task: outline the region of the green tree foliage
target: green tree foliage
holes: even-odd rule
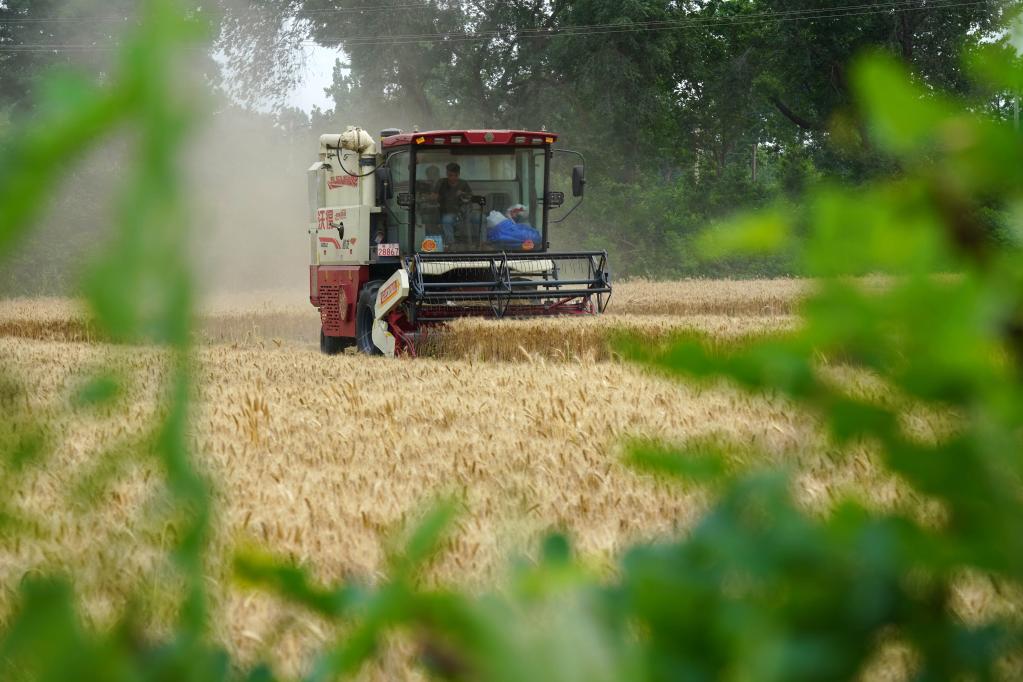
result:
[[[41,96],[36,87],[37,75],[47,68],[59,67],[92,72],[104,79],[113,66],[116,50],[126,29],[136,27],[140,19],[138,3],[130,0],[9,0],[0,4],[0,111],[8,110],[17,115],[28,114],[33,103]],[[199,1],[189,4],[188,12],[192,20],[206,24],[211,35],[215,35],[224,13],[220,3]],[[216,79],[216,70],[207,56],[201,67],[210,79]]]
[[[336,104],[331,116],[316,122],[324,131],[351,124],[405,127],[544,127],[561,133],[561,144],[585,153],[589,161],[589,200],[571,222],[556,229],[554,239],[564,245],[608,248],[617,273],[654,276],[795,274],[797,264],[784,257],[711,266],[698,259],[691,245],[696,235],[737,209],[753,209],[778,196],[795,199],[822,176],[858,183],[898,170],[865,131],[862,114],[853,104],[847,69],[850,58],[866,47],[882,47],[909,66],[922,85],[971,96],[977,105],[1007,115],[1009,97],[969,77],[959,58],[962,50],[1002,38],[995,28],[1011,7],[1003,0],[968,2],[937,0],[674,2],[661,0],[432,0],[368,4],[362,0],[206,1],[185,3],[191,16],[209,25],[221,69],[201,50],[194,57],[209,81],[245,105],[280,111],[300,73],[308,41],[342,50],[331,90]],[[44,64],[86,64],[104,74],[121,30],[135,22],[135,2],[5,2],[0,14],[0,109],[24,110],[34,70]],[[78,203],[92,204],[91,179],[83,176],[71,185]],[[989,211],[991,229],[1002,229],[1004,216]],[[64,282],[65,263],[59,263],[48,278]],[[58,51],[39,51],[36,45],[66,46]]]
[[[5,109],[13,108],[25,104],[30,92],[30,82],[33,76],[39,69],[43,59],[38,51],[28,48],[34,43],[43,42],[37,38],[53,39],[53,32],[47,30],[39,31],[39,26],[26,21],[16,21],[30,17],[29,8],[33,11],[37,10],[43,15],[51,15],[56,2],[33,2],[23,1],[5,3],[0,9],[0,47],[8,48],[0,53],[0,101]]]

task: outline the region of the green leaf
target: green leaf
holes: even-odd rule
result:
[[[396,577],[409,578],[435,556],[440,549],[447,533],[457,514],[457,506],[453,500],[443,500],[434,504],[412,530],[401,552],[390,561]]]
[[[291,562],[250,549],[237,552],[234,559],[234,575],[243,585],[263,588],[328,618],[341,618],[346,616],[363,601],[361,590],[354,587],[344,587],[329,589],[318,586],[310,576],[308,570]]]
[[[930,149],[937,140],[939,126],[950,113],[950,109],[939,96],[926,92],[911,81],[906,68],[889,55],[880,52],[860,57],[853,66],[851,80],[860,106],[865,114],[872,133],[889,150],[897,154],[919,153]]]
[[[78,387],[72,399],[73,404],[79,407],[99,407],[109,405],[115,401],[123,394],[121,382],[117,376],[109,372],[105,372],[91,377]]]
[[[717,259],[728,256],[743,256],[775,253],[791,247],[793,227],[790,221],[781,208],[740,217],[705,231],[700,235],[697,246],[700,253],[704,258]]]
[[[634,442],[629,446],[626,463],[642,471],[665,476],[684,482],[700,485],[725,483],[731,477],[727,463],[729,449],[711,438],[697,441],[691,441],[678,446],[670,447],[647,441]]]

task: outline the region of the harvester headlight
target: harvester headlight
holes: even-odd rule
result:
[[[422,137],[417,137],[415,140],[416,144],[421,144],[425,143],[426,139],[427,138],[420,136]]]

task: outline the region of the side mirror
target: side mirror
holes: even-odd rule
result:
[[[412,200],[411,193],[407,192],[402,192],[397,195],[397,205],[401,208],[406,210],[411,208],[412,204]]]
[[[548,221],[553,224],[563,222],[582,204],[585,185],[585,165],[577,165],[572,168],[572,193],[576,200],[573,205],[561,217]],[[563,204],[565,195],[561,192],[548,192],[544,200],[549,208],[558,208]],[[570,155],[584,163],[584,157],[579,152],[565,149],[555,149],[553,153]]]
[[[547,193],[545,204],[550,208],[556,208],[560,207],[564,204],[565,196],[563,192],[557,191],[552,191]]]
[[[572,191],[574,197],[583,197],[586,180],[585,177],[585,166],[578,165],[573,167],[572,176]]]

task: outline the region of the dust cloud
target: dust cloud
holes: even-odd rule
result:
[[[305,293],[308,285],[308,245],[305,171],[317,157],[317,136],[333,127],[321,114],[315,131],[303,111],[283,111],[275,115],[243,108],[224,90],[230,80],[215,48],[194,51],[174,79],[181,96],[195,103],[196,120],[186,148],[182,150],[187,210],[191,219],[187,227],[194,272],[202,295],[282,288]],[[107,246],[135,165],[135,130],[125,129],[68,165],[54,169],[49,205],[32,228],[0,266],[0,295],[74,295],[88,265]],[[85,21],[63,25],[61,36],[43,36],[49,42],[104,45],[117,41],[135,25],[135,10],[119,2],[114,9],[94,0],[71,0],[49,8],[46,16],[77,17],[123,15],[123,21]],[[55,54],[48,66],[71,68],[98,82],[117,77],[117,51],[96,48],[79,54]],[[245,7],[247,3],[225,0],[218,3],[220,7]],[[266,83],[276,82],[268,70]],[[262,27],[248,27],[254,33]],[[40,74],[47,64],[40,62]]]
[[[306,169],[316,160],[320,133],[340,132],[350,124],[379,128],[402,124],[406,114],[394,103],[387,107],[355,97],[341,103],[339,116],[316,115],[312,121],[302,112],[263,113],[241,106],[222,89],[230,74],[218,73],[217,60],[204,50],[182,74],[183,93],[200,101],[198,122],[184,155],[187,201],[192,221],[187,225],[194,272],[202,295],[207,298],[223,294],[273,290],[294,291],[298,301],[307,294],[309,251]],[[128,132],[92,151],[85,159],[54,172],[52,206],[0,271],[0,295],[72,295],[88,263],[107,244],[126,182],[133,171],[133,136]],[[111,68],[112,52],[98,50],[87,54],[80,70],[99,75]],[[83,22],[67,39],[82,42],[96,39],[96,26]],[[559,226],[552,230],[555,243],[574,246],[578,235]],[[490,127],[487,120],[446,120],[437,126]],[[77,2],[58,11],[85,14]],[[557,174],[556,189],[567,189],[563,173]],[[112,36],[125,28],[99,25]]]
[[[306,169],[316,160],[318,132],[304,125],[286,126],[272,117],[225,105],[210,118],[195,139],[187,157],[189,197],[194,216],[191,239],[194,266],[202,293],[209,294],[275,289],[303,290],[308,284],[309,244],[307,233]]]

